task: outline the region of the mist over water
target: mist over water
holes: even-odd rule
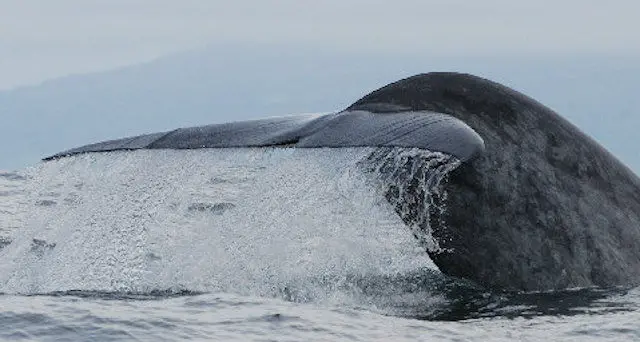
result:
[[[414,149],[376,150],[369,148],[330,149],[244,148],[240,149],[150,150],[79,155],[41,164],[21,172],[0,174],[0,294],[0,327],[11,327],[0,333],[1,338],[94,339],[129,338],[224,338],[231,340],[248,340],[262,336],[268,339],[366,340],[375,339],[413,340],[436,336],[443,340],[507,338],[510,325],[531,326],[530,335],[538,338],[548,333],[545,323],[576,338],[640,338],[637,327],[639,298],[637,289],[581,289],[548,293],[491,293],[468,282],[443,276],[424,251],[437,247],[427,232],[405,225],[397,212],[403,189],[397,189],[398,198],[387,200],[388,183],[406,176],[417,177],[425,197],[432,193],[446,199],[446,174],[457,167],[457,161],[449,156]],[[595,315],[612,326],[581,334],[576,333]],[[430,173],[411,168],[417,157],[432,165]],[[418,318],[432,320],[476,319],[466,323],[414,321]],[[445,203],[425,201],[445,211]],[[492,325],[491,320],[502,320],[502,330]]]

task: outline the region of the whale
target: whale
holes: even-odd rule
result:
[[[455,159],[456,167],[448,168],[438,185],[443,191],[432,191],[415,177],[434,171],[433,159],[417,156],[406,159],[401,169],[413,172],[386,171],[394,175],[384,177],[385,196],[404,223],[431,236],[435,243],[424,248],[442,273],[452,277],[466,279],[486,288],[510,291],[541,291],[582,287],[634,286],[640,284],[640,178],[594,140],[550,108],[511,88],[478,76],[454,72],[432,72],[413,76],[386,85],[364,96],[344,110],[327,114],[280,117],[186,128],[101,142],[71,149],[43,159],[49,161],[78,154],[141,149],[187,149],[249,147],[317,148],[372,147],[376,150],[362,163],[370,163],[370,168],[385,172],[385,165],[397,160],[397,151],[408,148],[437,152]]]

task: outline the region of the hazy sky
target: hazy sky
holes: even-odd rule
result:
[[[640,170],[640,155],[628,141],[635,140],[640,105],[635,94],[640,56],[640,0],[546,0],[528,1],[506,0],[312,0],[171,0],[0,0],[0,169],[20,167],[35,163],[43,156],[86,143],[178,127],[259,117],[318,110],[333,110],[386,83],[421,71],[448,70],[472,72],[510,85],[556,108]],[[69,74],[85,74],[97,71],[110,71],[104,74],[59,79]],[[52,79],[58,80],[39,87],[8,91]],[[145,67],[140,63],[171,55]],[[116,71],[110,70],[129,65],[133,67]],[[261,101],[264,96],[278,100]]]
[[[501,54],[560,55],[590,53],[621,55],[640,55],[640,26],[638,18],[640,0],[603,1],[599,0],[530,1],[496,0],[471,1],[467,0],[430,1],[426,0],[395,1],[383,0],[327,0],[317,1],[295,0],[246,1],[188,0],[103,0],[0,0],[0,90],[38,83],[44,80],[71,74],[110,69],[119,66],[138,63],[169,53],[220,42],[301,43],[325,47],[330,50],[415,51],[452,55],[492,55]]]

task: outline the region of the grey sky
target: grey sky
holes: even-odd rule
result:
[[[637,17],[640,12],[640,2],[635,0],[603,1],[599,0],[531,1],[495,0],[474,1],[464,0],[431,1],[333,0],[314,1],[298,0],[245,1],[189,0],[179,1],[153,0],[55,0],[0,0],[0,89],[8,89],[70,74],[104,70],[152,59],[169,53],[220,42],[310,44],[336,50],[427,52],[442,55],[522,55],[560,55],[590,53],[621,55],[640,55],[640,25]]]

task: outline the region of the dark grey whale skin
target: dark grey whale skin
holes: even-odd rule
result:
[[[439,113],[406,111],[398,112],[393,115],[374,113],[370,111],[356,110],[323,115],[305,115],[275,118],[177,129],[169,132],[150,134],[92,144],[62,152],[44,159],[49,160],[86,152],[102,152],[122,150],[149,149],[182,149],[279,146],[307,148],[320,147],[347,147],[370,146],[416,147],[453,154],[464,161],[482,153],[484,146],[482,138],[465,123],[449,115]]]
[[[315,147],[380,146],[382,151],[391,147],[417,147],[452,155],[463,161],[462,165],[448,175],[446,209],[437,219],[424,218],[424,196],[409,192],[402,208],[396,207],[399,216],[409,225],[419,223],[423,229],[430,229],[441,249],[427,251],[443,273],[468,279],[490,288],[513,290],[545,290],[576,287],[640,284],[640,180],[606,150],[550,109],[509,88],[472,75],[455,73],[431,73],[418,75],[393,83],[371,93],[341,112],[325,115],[288,117],[188,128],[92,144],[60,153],[44,159],[48,160],[81,153],[139,149],[178,148],[259,147],[264,146]]]
[[[418,75],[393,83],[373,92],[354,104],[349,109],[371,108],[370,104],[383,103],[418,111],[424,110],[450,114],[468,124],[484,139],[485,151],[480,157],[467,161],[448,175],[446,211],[442,220],[431,220],[431,229],[443,252],[430,252],[430,256],[445,274],[473,280],[487,287],[514,290],[547,290],[576,287],[634,285],[640,284],[640,181],[637,176],[602,147],[552,110],[524,95],[504,86],[472,75],[453,73],[431,73]],[[408,222],[414,218],[402,217]]]

